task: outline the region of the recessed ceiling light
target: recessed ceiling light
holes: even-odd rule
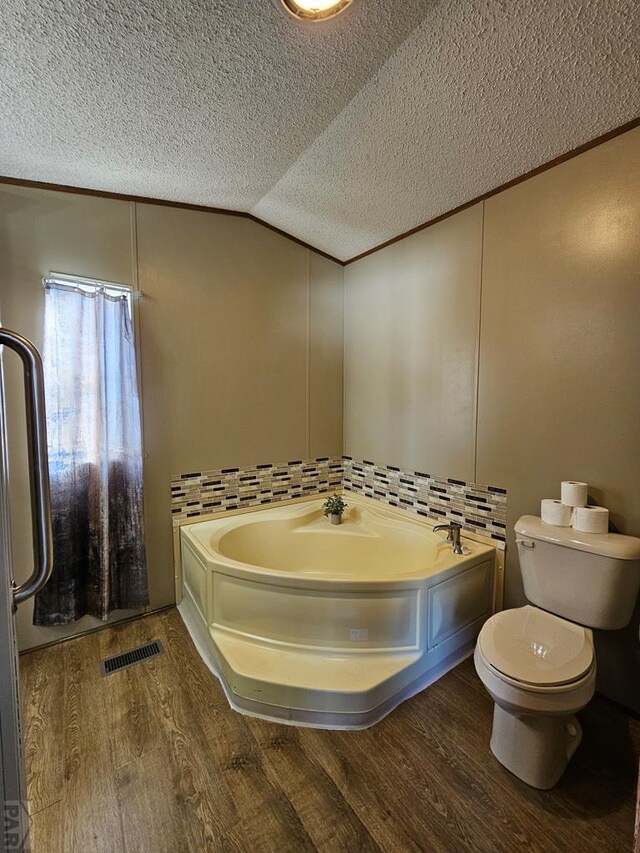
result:
[[[281,5],[285,8],[288,13],[299,20],[310,21],[322,21],[336,16],[344,11],[352,4],[353,0],[280,0]]]

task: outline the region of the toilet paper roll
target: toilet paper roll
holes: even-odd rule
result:
[[[570,527],[572,524],[572,507],[563,504],[560,500],[554,499],[543,499],[541,502],[541,520],[547,524],[564,527]]]
[[[586,505],[587,501],[588,484],[583,482],[571,481],[563,481],[561,484],[561,502],[570,507],[581,507]]]
[[[601,534],[608,532],[609,524],[609,512],[607,508],[596,506],[586,506],[584,507],[576,507],[573,511],[573,528],[580,532]]]

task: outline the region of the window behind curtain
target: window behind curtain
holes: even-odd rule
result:
[[[124,288],[95,281],[65,277],[45,278],[44,366],[53,517],[54,567],[50,581],[36,599],[33,623],[41,625],[69,624],[87,613],[105,621],[113,610],[135,608],[148,605],[148,595],[144,533],[140,405],[131,309],[131,294]]]

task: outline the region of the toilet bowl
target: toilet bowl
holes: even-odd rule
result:
[[[519,518],[514,527],[525,596],[531,604],[494,614],[480,631],[474,657],[477,673],[495,702],[491,749],[498,760],[521,780],[538,789],[548,789],[557,783],[581,739],[581,729],[574,715],[590,701],[595,689],[596,667],[591,629],[618,630],[630,622],[640,587],[640,538],[615,533],[589,534],[544,523],[539,517],[526,515]]]
[[[505,767],[532,787],[546,790],[557,783],[581,740],[581,728],[574,714],[586,706],[594,694],[596,667],[591,630],[527,604],[520,608],[500,612],[489,619],[480,632],[474,655],[476,671],[495,703],[491,747],[492,752]]]

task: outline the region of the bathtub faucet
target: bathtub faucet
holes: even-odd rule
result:
[[[443,530],[447,530],[447,540],[453,544],[453,553],[457,555],[462,555],[464,552],[461,543],[461,524],[453,521],[446,524],[440,524],[433,527],[433,531],[435,532]]]

